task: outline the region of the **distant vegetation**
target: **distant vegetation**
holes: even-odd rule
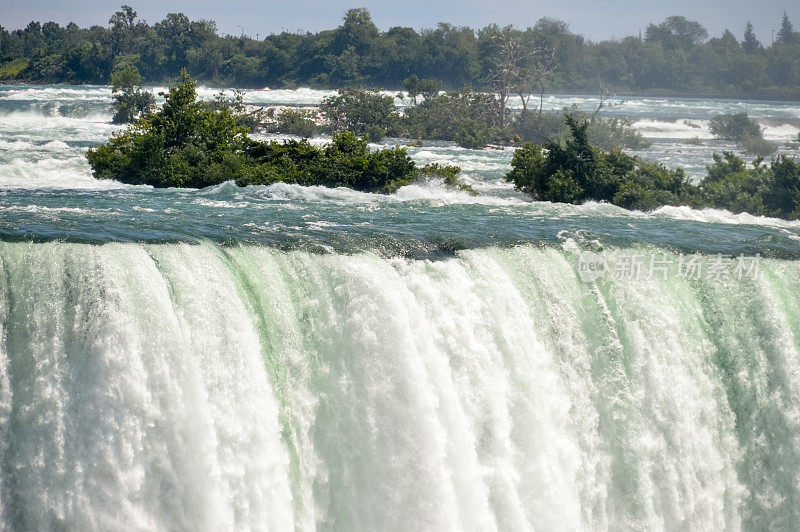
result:
[[[745,112],[736,114],[729,114],[717,115],[712,118],[709,125],[711,131],[717,138],[737,141],[744,152],[752,155],[765,156],[772,154],[777,150],[777,146],[773,143],[764,139],[762,129],[757,122],[749,118]]]
[[[588,134],[588,123],[566,116],[570,134],[566,142],[547,141],[543,146],[527,143],[515,152],[511,164],[512,170],[505,176],[517,189],[530,195],[535,199],[554,202],[579,203],[591,200],[608,202],[625,208],[651,210],[664,205],[686,205],[697,208],[710,207],[730,210],[735,213],[745,212],[788,219],[800,219],[800,163],[784,156],[773,159],[768,165],[759,157],[750,166],[730,152],[714,155],[714,164],[708,167],[708,175],[698,184],[691,184],[681,169],[671,170],[662,165],[625,154],[618,150],[604,151],[590,144]]]
[[[478,30],[441,23],[434,28],[419,31],[401,26],[379,32],[366,9],[350,9],[339,27],[315,33],[300,31],[268,35],[257,40],[247,36],[220,36],[213,20],[191,20],[179,12],[151,25],[139,19],[135,10],[125,5],[110,17],[108,26],[79,27],[73,23],[63,26],[53,22],[32,22],[22,29],[0,29],[0,78],[52,83],[109,83],[111,74],[121,65],[134,65],[150,84],[176,80],[184,67],[194,78],[218,86],[259,87],[286,87],[309,86],[327,88],[358,86],[405,88],[416,95],[469,86],[478,91],[495,91],[501,101],[519,97],[532,110],[537,107],[536,97],[548,89],[600,93],[606,90],[668,94],[692,94],[800,98],[800,36],[785,15],[772,45],[764,46],[756,38],[751,24],[743,25],[740,37],[728,30],[711,39],[702,24],[677,16],[647,27],[643,35],[594,43],[575,33],[562,21],[544,18],[523,29],[490,25]],[[440,85],[433,87],[413,83],[432,79]],[[482,134],[471,123],[468,127],[478,139]]]
[[[95,176],[100,179],[112,179],[131,184],[145,184],[157,187],[184,187],[201,188],[234,179],[238,185],[260,185],[283,182],[334,187],[347,187],[368,192],[390,192],[421,179],[440,178],[449,186],[471,190],[457,179],[458,167],[431,164],[418,169],[404,148],[388,148],[370,152],[367,142],[348,131],[337,133],[329,144],[318,149],[306,141],[266,142],[253,140],[247,136],[248,127],[241,125],[233,103],[219,99],[211,104],[197,100],[195,82],[184,72],[181,82],[167,93],[162,108],[137,120],[126,130],[115,134],[107,143],[88,150],[87,157]]]
[[[437,89],[421,94],[397,95],[408,99],[409,106],[402,109],[395,108],[394,97],[376,91],[351,88],[339,89],[337,94],[325,98],[319,108],[324,124],[314,127],[310,111],[282,111],[275,123],[267,129],[304,136],[318,132],[330,133],[345,130],[366,136],[371,141],[378,142],[386,136],[411,139],[452,141],[465,148],[479,149],[491,144],[509,144],[516,140],[539,142],[553,138],[564,138],[568,132],[561,113],[556,114],[525,110],[519,113],[508,113],[496,95],[476,92],[467,89],[438,93],[438,86],[433,84]],[[642,149],[650,143],[631,127],[631,121],[626,118],[591,116],[572,108],[562,111],[590,121],[589,134],[592,142],[607,149],[614,148]],[[436,80],[416,80],[422,85]]]
[[[242,186],[286,182],[309,186],[347,187],[368,192],[394,192],[400,187],[427,178],[443,179],[446,185],[475,193],[458,179],[459,168],[434,164],[418,168],[403,147],[369,150],[368,143],[344,126],[356,124],[366,133],[374,119],[350,122],[351,118],[343,115],[330,144],[315,148],[307,141],[255,141],[241,121],[249,115],[240,107],[240,100],[219,98],[211,102],[197,101],[196,83],[184,72],[180,83],[166,93],[164,106],[135,120],[129,128],[114,135],[108,143],[88,149],[87,157],[96,178],[161,187],[205,187],[231,180]],[[708,174],[699,184],[691,184],[681,168],[672,170],[660,164],[629,155],[616,148],[606,151],[590,143],[590,120],[565,111],[566,137],[549,139],[541,145],[527,142],[515,151],[506,179],[536,200],[572,203],[603,200],[625,208],[649,210],[665,205],[688,205],[696,208],[709,207],[800,220],[800,163],[782,155],[766,164],[760,156],[749,166],[730,152],[714,155],[714,164],[708,167]],[[380,121],[393,114],[386,109],[376,114]],[[301,114],[290,120],[309,120]]]

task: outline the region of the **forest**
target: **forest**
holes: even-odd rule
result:
[[[800,35],[785,12],[773,43],[760,43],[750,22],[711,38],[701,23],[676,15],[648,26],[642,35],[595,42],[571,31],[566,22],[544,17],[524,28],[502,27],[493,24],[477,29],[440,23],[434,28],[419,30],[396,26],[381,32],[366,9],[349,9],[339,27],[314,33],[281,33],[261,37],[221,35],[213,20],[191,20],[183,13],[172,13],[152,24],[140,19],[134,8],[126,5],[109,17],[108,26],[79,27],[75,24],[31,21],[25,28],[9,29],[0,26],[0,80],[39,83],[108,84],[114,71],[134,66],[148,84],[176,82],[182,69],[203,83],[215,86],[290,88],[301,86],[332,88],[353,86],[398,89],[408,77],[440,80],[444,89],[471,89],[531,93],[550,91],[597,93],[728,96],[780,99],[800,99]]]

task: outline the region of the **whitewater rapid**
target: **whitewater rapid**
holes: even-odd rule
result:
[[[380,257],[369,252],[349,255],[284,252],[264,247],[175,244],[36,244],[3,242],[0,249],[0,521],[6,529],[227,529],[448,530],[791,529],[800,519],[800,341],[800,263],[763,259],[760,278],[715,280],[662,279],[582,283],[576,274],[575,249],[567,245],[465,250],[450,259],[435,261]]]
[[[94,179],[83,154],[89,146],[105,142],[121,126],[110,124],[112,96],[110,88],[105,86],[62,86],[2,85],[0,89],[0,188],[28,188],[49,189],[72,188],[105,190],[119,186]],[[791,102],[747,101],[693,98],[626,97],[601,110],[601,116],[630,118],[634,129],[653,142],[651,147],[633,153],[662,163],[670,167],[683,167],[691,179],[699,180],[706,175],[706,165],[712,164],[712,154],[730,150],[751,161],[734,142],[715,140],[709,128],[709,119],[720,113],[746,112],[761,125],[766,139],[776,143],[778,154],[796,155],[800,121],[800,107]],[[408,147],[409,153],[418,163],[458,164],[467,180],[480,191],[493,195],[509,195],[512,187],[501,178],[508,170],[514,150],[466,150],[447,142],[426,142],[423,147]],[[243,91],[244,102],[249,105],[268,106],[316,106],[336,91],[302,88],[292,89],[264,89]],[[573,107],[592,114],[599,102],[595,95],[547,95],[543,102],[543,110],[554,114]],[[203,86],[197,88],[200,99],[211,99],[222,90]],[[517,110],[522,107],[518,98],[510,98],[509,107]],[[406,144],[404,139],[386,139],[385,145]],[[147,87],[156,95],[167,87]],[[284,139],[284,135],[267,135],[259,138]],[[394,99],[397,106],[408,105],[408,100]],[[397,92],[383,91],[385,95],[395,96]],[[329,139],[319,138],[312,142],[321,143]]]

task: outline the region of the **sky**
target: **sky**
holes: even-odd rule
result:
[[[751,21],[760,40],[765,44],[771,43],[772,30],[778,30],[783,11],[787,11],[796,28],[800,30],[800,2],[796,0],[555,0],[505,0],[501,2],[466,0],[455,2],[438,2],[431,0],[361,0],[342,1],[318,0],[289,1],[224,0],[126,0],[142,18],[152,23],[162,19],[168,12],[182,12],[192,19],[206,18],[216,21],[220,32],[237,35],[243,32],[252,37],[283,31],[316,31],[338,26],[345,11],[352,7],[367,7],[379,28],[384,29],[394,26],[409,26],[417,29],[434,27],[439,21],[476,28],[492,23],[522,27],[533,25],[537,19],[546,16],[560,19],[568,23],[571,30],[595,41],[638,34],[651,22],[659,23],[669,15],[681,15],[700,22],[708,29],[711,36],[719,35],[726,28],[734,32],[740,39],[747,21]],[[43,22],[52,20],[64,24],[73,21],[82,26],[107,25],[108,19],[124,0],[0,0],[0,25],[12,29],[24,27],[31,19]]]

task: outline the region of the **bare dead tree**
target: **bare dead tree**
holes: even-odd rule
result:
[[[498,98],[500,120],[501,126],[505,126],[507,102],[512,94],[517,95],[520,99],[523,109],[523,114],[528,114],[531,96],[538,92],[539,100],[538,116],[541,116],[543,107],[543,97],[549,76],[555,71],[557,66],[555,46],[544,44],[535,47],[523,42],[510,25],[497,34],[497,60],[494,68],[490,71],[488,79],[492,86]]]
[[[526,66],[518,69],[514,83],[514,93],[520,98],[523,108],[523,114],[527,114],[530,100],[535,91],[539,94],[539,100],[538,116],[541,117],[543,106],[543,98],[548,77],[555,71],[557,65],[555,61],[555,46],[540,45],[527,52],[524,58]]]
[[[598,105],[591,117],[589,122],[594,122],[601,109],[605,107],[612,107],[623,104],[625,100],[616,100],[617,96],[617,91],[615,88],[606,86],[601,83],[600,96],[600,100]]]
[[[499,115],[501,128],[505,126],[506,108],[509,97],[515,90],[515,86],[518,86],[525,59],[533,51],[526,50],[517,36],[513,35],[513,27],[507,26],[495,37],[498,41],[497,60],[494,68],[489,71],[488,79],[498,97]]]
[[[555,71],[558,65],[556,58],[556,49],[555,45],[543,45],[538,48],[537,57],[537,61],[534,70],[539,90],[539,103],[538,116],[541,117],[543,109],[543,96],[545,91],[547,80]]]

